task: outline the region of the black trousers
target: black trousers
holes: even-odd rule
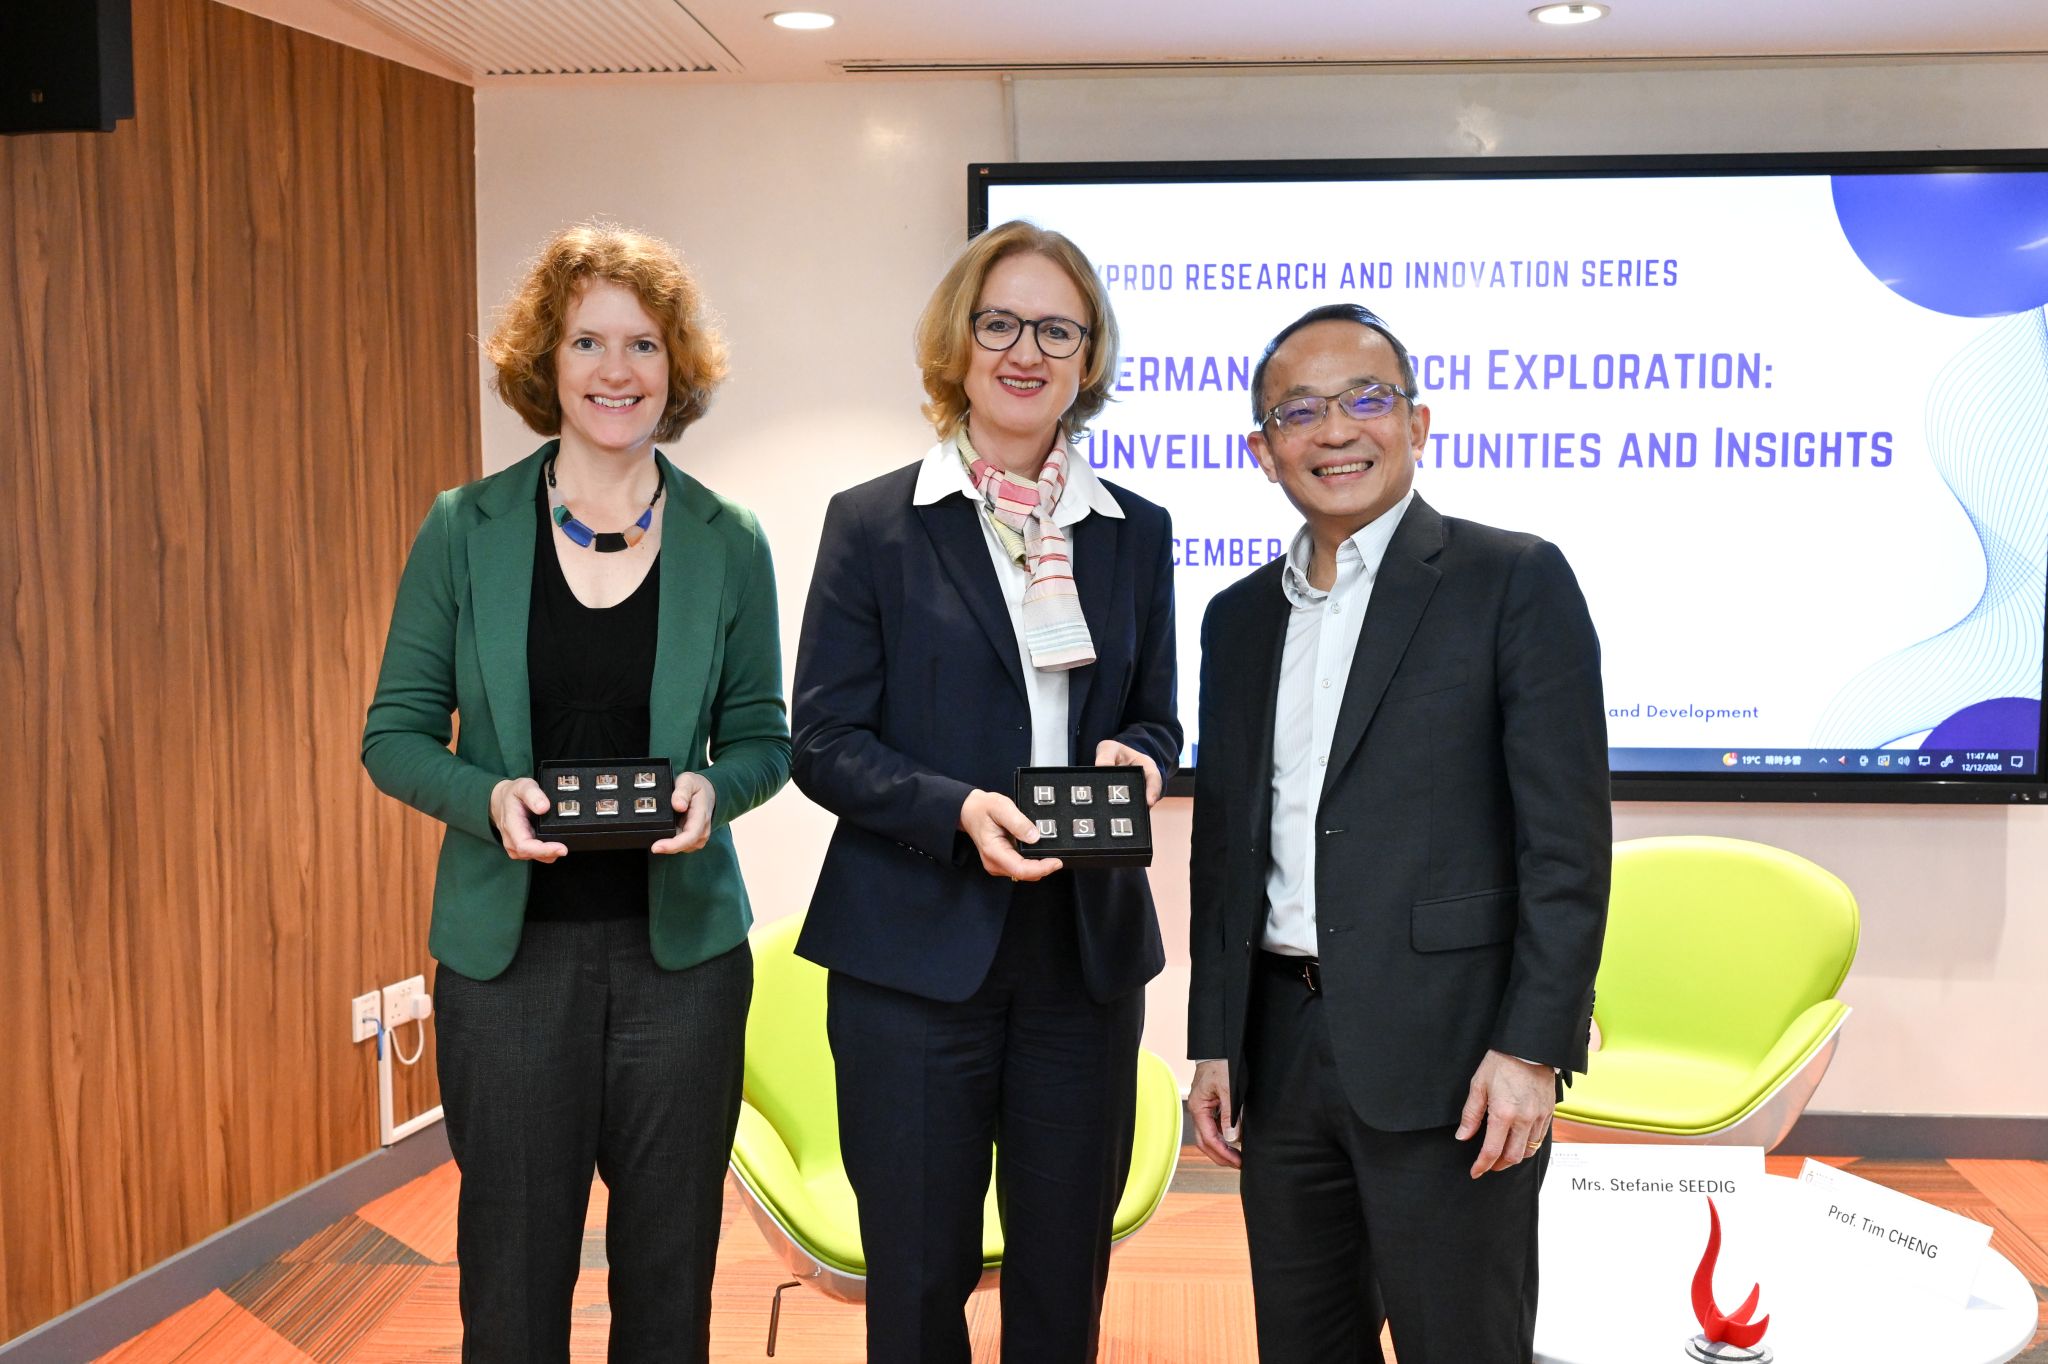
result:
[[[745,1022],[752,986],[752,960],[746,945],[685,971],[663,971],[652,958],[645,918],[592,922],[529,922],[509,970],[488,982],[470,979],[442,964],[435,979],[439,1079],[450,1145],[462,1176],[458,1208],[458,1252],[464,1360],[496,1364],[561,1364],[569,1358],[571,1298],[582,1260],[584,1224],[593,1169],[604,1178],[610,1198],[605,1237],[611,1311],[609,1359],[614,1363],[707,1359],[712,1282],[721,1217],[723,1180],[740,1103]]]
[[[1451,1126],[1407,1133],[1375,1130],[1358,1119],[1336,1075],[1324,1001],[1298,978],[1269,960],[1259,972],[1248,1033],[1241,1189],[1249,1240],[1259,1352],[1262,1364],[1381,1364],[1380,1327],[1389,1323],[1400,1364],[1530,1364],[1537,1299],[1537,1199],[1550,1145],[1517,1166],[1472,1180],[1469,1172],[1484,1134],[1459,1143]]]
[[[833,973],[829,983],[828,1028],[836,1067],[842,1155],[856,1194],[868,1271],[866,1319],[869,1364],[968,1364],[971,1350],[963,1308],[981,1273],[983,1209],[993,1146],[1005,1244],[1000,1283],[1003,1358],[1023,1364],[1078,1364],[1095,1359],[1112,1221],[1131,1157],[1143,991],[1097,1003],[1083,987],[1071,893],[1058,873],[1052,883],[1018,886],[994,963],[982,987],[963,1003],[937,1002]]]

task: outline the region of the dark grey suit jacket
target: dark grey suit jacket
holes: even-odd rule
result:
[[[1610,789],[1598,641],[1576,580],[1558,549],[1541,539],[1442,516],[1417,496],[1392,539],[1377,577],[1348,679],[1315,823],[1317,932],[1337,1069],[1358,1117],[1382,1131],[1418,1130],[1457,1122],[1471,1076],[1488,1048],[1573,1071],[1584,1069],[1593,983],[1603,937],[1611,857]],[[1266,912],[1276,691],[1289,611],[1276,559],[1219,594],[1204,618],[1191,884],[1189,1055],[1230,1060],[1233,1097],[1255,1107],[1257,1076],[1244,1073],[1245,1017]]]

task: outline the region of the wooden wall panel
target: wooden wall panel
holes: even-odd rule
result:
[[[346,1041],[348,999],[423,970],[435,825],[374,793],[356,759],[360,729],[404,552],[435,490],[473,478],[478,464],[472,91],[205,0],[134,0],[138,116],[111,134],[0,138],[0,470],[1,712],[7,726],[0,800],[0,979],[7,1022],[0,1081],[0,1341],[12,1337],[376,1148],[372,1049]],[[430,1050],[398,1086],[401,1116],[434,1102]]]

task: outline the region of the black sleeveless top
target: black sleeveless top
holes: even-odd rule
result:
[[[537,761],[629,759],[648,755],[650,742],[650,697],[658,632],[660,553],[632,595],[611,608],[589,608],[576,599],[561,569],[543,478],[537,494],[539,519],[530,605],[527,653],[533,750]],[[553,863],[534,863],[526,911],[529,920],[592,921],[647,916],[649,852],[630,849],[573,852]]]

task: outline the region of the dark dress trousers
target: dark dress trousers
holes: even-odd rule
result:
[[[1611,846],[1610,799],[1598,642],[1576,581],[1558,549],[1536,538],[1441,516],[1418,496],[1394,533],[1374,585],[1343,695],[1313,828],[1320,991],[1312,991],[1261,951],[1267,908],[1276,695],[1289,613],[1278,559],[1220,593],[1205,616],[1191,884],[1190,1055],[1226,1059],[1244,1128],[1244,1192],[1263,1360],[1378,1359],[1378,1286],[1403,1364],[1527,1364],[1535,1301],[1535,1198],[1543,1160],[1469,1180],[1478,1140],[1452,1140],[1472,1075],[1489,1049],[1570,1071],[1582,1070],[1607,900]]]
[[[969,1357],[963,1306],[981,1271],[980,1214],[995,1143],[1007,1243],[1002,1285],[1006,1357],[1042,1361],[1093,1358],[1110,1224],[1128,1164],[1143,985],[1163,967],[1163,951],[1144,870],[1067,871],[1025,886],[987,874],[957,822],[964,799],[976,788],[1012,793],[1016,768],[1030,764],[1033,734],[1018,640],[974,502],[957,495],[913,506],[918,464],[841,493],[830,502],[802,630],[792,703],[796,784],[838,818],[797,951],[832,971],[828,1021],[837,1072],[842,1151],[857,1194],[866,1258],[869,1359],[963,1362]],[[1088,763],[1099,741],[1112,738],[1149,755],[1166,774],[1178,759],[1169,518],[1162,509],[1115,488],[1123,518],[1096,512],[1069,527],[1078,589],[1098,660],[1069,673],[1069,754]]]

